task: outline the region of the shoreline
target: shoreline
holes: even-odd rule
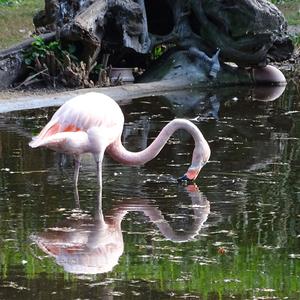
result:
[[[70,99],[78,95],[90,92],[95,92],[102,93],[112,98],[120,104],[120,105],[128,103],[133,99],[137,98],[154,96],[163,94],[172,91],[188,89],[199,87],[201,87],[201,84],[195,84],[182,80],[166,80],[147,83],[137,83],[110,87],[92,88],[69,90],[55,92],[51,89],[50,91],[45,89],[35,91],[29,90],[24,92],[22,91],[4,91],[0,92],[0,113],[4,113],[21,110],[41,108],[44,107],[59,106],[61,105]]]

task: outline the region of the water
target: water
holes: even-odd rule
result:
[[[103,171],[104,186],[103,195],[103,212],[97,210],[97,188],[95,167],[92,157],[84,157],[79,179],[79,205],[75,199],[72,183],[73,169],[72,160],[45,149],[29,149],[27,144],[32,134],[38,132],[54,112],[54,108],[3,114],[0,117],[0,299],[285,299],[300,299],[300,172],[300,149],[299,138],[300,123],[299,90],[291,84],[277,100],[261,101],[266,95],[265,91],[255,91],[245,88],[234,88],[200,91],[184,91],[155,98],[137,99],[123,107],[126,123],[123,138],[127,148],[131,150],[141,150],[154,138],[166,122],[176,117],[192,119],[209,141],[212,151],[210,162],[204,167],[194,186],[177,185],[176,178],[185,172],[189,164],[193,143],[189,136],[183,132],[176,134],[162,151],[158,158],[141,167],[122,166],[105,156]]]

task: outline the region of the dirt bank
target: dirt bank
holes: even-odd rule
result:
[[[179,81],[169,80],[154,82],[148,83],[134,84],[112,87],[86,89],[55,91],[53,89],[49,90],[44,89],[31,91],[4,91],[0,92],[0,113],[19,110],[30,109],[49,106],[57,106],[61,105],[68,100],[73,97],[80,94],[90,92],[96,92],[103,93],[111,97],[121,104],[126,103],[135,98],[153,96],[180,89],[189,89],[196,86],[184,80]]]

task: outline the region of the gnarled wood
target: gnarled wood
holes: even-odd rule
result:
[[[57,36],[61,38],[63,46],[75,42],[78,58],[83,61],[88,71],[83,77],[89,77],[90,72],[96,64],[101,64],[105,57],[109,57],[108,64],[117,67],[139,67],[145,69],[152,68],[148,58],[155,47],[164,45],[170,52],[165,61],[160,61],[165,64],[173,51],[189,51],[192,47],[206,53],[210,58],[219,48],[221,63],[232,62],[243,68],[251,68],[264,67],[271,61],[280,61],[288,59],[293,51],[293,45],[287,33],[287,24],[281,12],[267,0],[232,0],[228,1],[214,0],[74,0],[45,0],[45,9],[37,14],[34,19],[37,32],[55,31]],[[4,69],[17,70],[15,75],[10,73],[9,78],[16,78],[20,69],[22,58],[20,50],[17,56],[5,57],[0,52],[0,80]],[[200,64],[199,71],[205,75],[205,67]],[[184,65],[190,61],[185,59],[180,63],[184,69]],[[14,81],[10,79],[4,83],[9,84]]]
[[[4,50],[0,51],[0,88],[6,88],[17,81],[20,77],[24,76],[26,72],[26,68],[23,62],[23,54],[25,50],[29,48],[34,40],[34,38],[30,38],[14,46]],[[40,36],[46,41],[49,41],[55,39],[55,33],[44,34]]]
[[[57,26],[61,28],[65,39],[80,40],[84,43],[96,45],[104,44],[111,50],[118,52],[126,47],[142,54],[149,53],[156,45],[169,43],[174,44],[181,48],[187,49],[193,46],[210,54],[215,52],[217,48],[221,49],[221,58],[225,61],[231,61],[240,66],[265,66],[269,60],[281,61],[288,58],[294,49],[286,31],[287,24],[282,14],[273,4],[265,0],[238,0],[226,1],[204,0],[161,0],[158,4],[156,0],[99,0],[94,2],[89,0],[73,0],[71,5],[68,0],[46,0],[45,16],[42,21],[48,20],[49,24],[43,26]],[[172,30],[167,29],[170,25],[174,26]],[[169,32],[166,34],[156,34],[161,32]],[[36,21],[36,24],[44,23]]]

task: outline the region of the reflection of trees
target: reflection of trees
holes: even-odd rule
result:
[[[291,149],[289,137],[293,135],[295,123],[286,112],[296,109],[289,106],[283,105],[285,97],[290,106],[292,97],[285,93],[277,103],[270,103],[266,112],[257,109],[251,112],[249,105],[245,105],[244,109],[238,108],[235,114],[237,119],[235,124],[241,124],[227,131],[224,136],[233,137],[233,142],[239,142],[241,146],[235,151],[233,143],[227,143],[227,153],[231,154],[223,158],[224,154],[220,156],[222,171],[242,170],[247,173],[242,174],[236,173],[228,176],[234,180],[238,179],[245,184],[239,184],[239,190],[243,193],[239,201],[243,203],[240,207],[240,213],[232,222],[237,224],[242,243],[254,243],[260,245],[284,246],[291,241],[291,225],[296,216],[294,212],[295,206],[294,196],[291,192],[295,184],[286,183],[294,164],[288,156],[292,156],[295,151]],[[232,110],[228,114],[225,108],[224,116],[232,116]],[[298,145],[292,142],[299,150]],[[237,185],[231,189],[236,190]]]
[[[32,177],[21,176],[29,172],[32,174],[36,180],[35,184],[39,185],[45,183],[43,176],[37,176],[48,171],[46,170],[53,162],[52,156],[48,153],[40,150],[39,155],[29,150],[28,143],[32,135],[30,131],[31,127],[28,125],[33,121],[29,121],[33,118],[36,118],[38,124],[41,119],[45,119],[45,112],[43,111],[37,114],[32,111],[25,113],[21,112],[12,114],[0,115],[0,129],[1,135],[0,135],[3,160],[0,160],[1,175],[5,177],[13,177],[13,180],[7,180],[8,185],[7,188],[8,191],[13,191],[16,189],[13,187],[23,180],[27,180],[23,193],[30,193],[32,190]]]
[[[48,109],[37,112],[33,111],[12,113],[0,115],[0,136],[2,152],[2,159],[0,159],[0,235],[2,240],[13,238],[15,244],[11,249],[24,249],[23,243],[26,238],[26,228],[40,226],[41,219],[37,218],[32,218],[32,211],[35,211],[37,215],[44,216],[51,210],[57,209],[57,204],[50,200],[45,206],[46,199],[43,197],[46,193],[49,200],[57,195],[57,190],[47,184],[47,179],[49,168],[53,166],[55,161],[54,157],[50,152],[44,151],[38,151],[35,153],[29,150],[28,143],[34,126],[32,121],[34,118],[36,128],[46,120],[48,113]],[[8,247],[6,250],[10,258],[11,254]],[[32,194],[36,194],[35,200],[32,199]]]
[[[297,237],[300,234],[298,217],[300,209],[298,193],[298,188],[300,181],[299,165],[300,161],[300,144],[299,139],[300,135],[299,110],[299,95],[296,91],[296,87],[292,88],[290,87],[284,95],[275,103],[271,106],[268,114],[260,116],[264,119],[265,127],[269,133],[265,132],[261,137],[254,140],[261,143],[261,146],[256,148],[259,157],[265,157],[263,164],[255,164],[256,168],[250,168],[246,174],[245,174],[242,199],[243,203],[240,208],[240,212],[232,221],[239,233],[239,239],[237,240],[240,245],[245,244],[254,244],[268,249],[285,248],[288,254],[291,249],[297,249]],[[252,143],[248,141],[243,143],[248,147]],[[259,130],[260,135],[264,130]],[[240,179],[239,174],[236,174]]]

